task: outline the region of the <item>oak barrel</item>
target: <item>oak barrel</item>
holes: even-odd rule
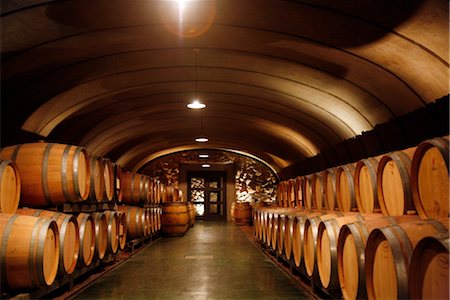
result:
[[[355,170],[354,181],[355,197],[357,208],[360,213],[367,213],[380,212],[378,203],[377,184],[377,178],[378,160],[372,157],[371,158],[363,159],[359,161],[356,165]]]
[[[303,201],[305,209],[309,209],[314,208],[314,203],[312,197],[312,175],[308,175],[310,176],[304,176],[302,180],[302,185]]]
[[[83,147],[69,145],[49,143],[31,143],[6,147],[0,151],[0,159],[5,160],[12,160],[17,165],[21,178],[21,196],[20,205],[34,207],[46,207],[52,205],[68,202],[78,202],[86,200],[89,194],[89,183],[90,175],[89,160],[87,152]]]
[[[336,189],[336,169],[332,168],[323,171],[324,192],[325,208],[328,210],[334,210],[337,208]]]
[[[337,250],[338,258],[338,270],[339,282],[344,299],[367,299],[365,268],[365,249],[368,237],[371,231],[375,229],[394,225],[405,222],[411,222],[419,220],[418,216],[406,215],[396,217],[384,216],[379,218],[367,219],[363,222],[359,222],[344,224],[339,231]]]
[[[295,207],[300,208],[304,206],[303,202],[302,179],[302,178],[303,177],[299,176],[295,178],[294,190],[295,194]]]
[[[122,173],[122,202],[125,204],[131,204],[131,205],[148,202],[149,196],[149,180],[148,176],[141,174],[136,173],[132,173],[126,172],[128,173]]]
[[[312,199],[314,207],[314,208],[319,209],[323,209],[324,207],[324,192],[323,179],[323,175],[322,171],[317,173],[313,174],[311,179],[312,195]]]
[[[94,257],[96,244],[95,227],[93,216],[91,214],[81,213],[77,217],[77,219],[79,226],[80,246],[78,264],[81,267],[88,266],[91,264]]]
[[[318,228],[321,221],[327,220],[333,218],[345,216],[349,213],[339,212],[334,212],[328,211],[327,213],[315,215],[313,214],[306,215],[303,237],[303,257],[307,276],[314,279],[319,284],[317,265],[317,258],[316,253],[318,237]]]
[[[115,182],[114,168],[113,164],[110,160],[106,158],[102,158],[103,171],[104,191],[103,200],[106,202],[112,201],[114,197],[114,190]]]
[[[0,236],[1,289],[2,291],[8,290],[12,291],[22,289],[31,289],[49,286],[53,283],[58,271],[59,255],[59,245],[58,230],[56,222],[52,220],[15,214],[2,214],[0,216]]]
[[[77,219],[72,215],[53,211],[28,208],[21,208],[17,210],[17,214],[54,220],[57,224],[59,233],[59,238],[60,246],[58,272],[63,275],[72,274],[75,270],[77,264],[79,252],[79,229]]]
[[[421,239],[425,237],[443,234],[448,234],[448,228],[441,223],[434,220],[422,220],[422,221],[403,223],[396,225],[373,230],[370,234],[367,242],[365,254],[365,267],[367,293],[369,299],[406,299],[411,297],[409,289],[409,276],[410,266],[413,250]]]
[[[127,231],[127,236],[128,240],[132,240],[146,236],[147,231],[145,221],[145,213],[143,209],[139,207],[133,206],[119,206],[117,209],[125,213],[126,217]]]
[[[355,165],[351,164],[341,166],[337,167],[336,172],[336,199],[339,211],[344,212],[354,211],[357,210],[356,202],[355,197],[354,176],[355,172]]]
[[[118,213],[119,233],[119,246],[120,250],[124,250],[126,245],[127,235],[127,227],[126,214],[122,211],[118,210],[117,213]]]
[[[20,196],[21,192],[21,181],[18,169],[14,162],[10,160],[0,160],[0,213],[15,213],[19,205]]]
[[[122,179],[122,170],[121,166],[117,163],[113,163],[114,171],[114,179],[115,177],[114,184],[114,198],[118,204],[122,202],[122,198],[123,192],[121,187]]]
[[[90,156],[90,176],[89,201],[95,203],[103,201],[105,190],[105,186],[103,166],[102,159],[96,156]]]
[[[377,172],[377,186],[378,200],[381,210],[384,215],[397,216],[415,212],[412,197],[410,181],[411,161],[407,154],[400,151],[396,151],[384,155],[380,160]]]
[[[189,227],[189,219],[187,203],[185,202],[168,202],[160,204],[162,208],[161,223],[161,231],[164,235],[171,236],[182,236],[188,231]]]
[[[107,209],[104,213],[106,217],[107,223],[107,249],[108,253],[112,254],[116,254],[118,250],[119,246],[119,232],[120,230],[119,217],[116,211],[108,210]]]
[[[95,248],[95,256],[101,260],[105,256],[108,244],[108,225],[107,221],[106,216],[103,212],[95,212],[92,214],[95,226],[96,245]]]
[[[234,224],[239,225],[249,225],[251,224],[252,216],[252,206],[247,202],[234,202],[231,204],[231,208],[232,214],[231,214]]]
[[[449,214],[449,143],[448,139],[442,138],[435,138],[421,143],[417,148],[412,159],[411,174],[411,186],[414,205],[419,215],[424,219],[431,219],[448,218]]]
[[[337,248],[338,240],[340,229],[343,225],[356,222],[362,222],[385,217],[381,214],[362,214],[357,213],[349,215],[321,221],[318,228],[317,243],[317,265],[319,277],[322,286],[328,293],[333,294],[339,293],[341,288],[339,283],[338,272],[338,254],[336,250]]]
[[[415,248],[412,257],[409,272],[409,285],[410,297],[413,299],[449,299],[449,235],[442,235],[440,236],[429,236],[422,239]]]

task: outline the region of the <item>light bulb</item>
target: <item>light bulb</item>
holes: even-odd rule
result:
[[[199,158],[209,158],[209,154],[199,154]]]
[[[193,100],[191,103],[187,104],[187,107],[191,109],[202,109],[206,107],[206,104],[202,103],[198,100]]]
[[[203,169],[204,168],[208,168],[212,166],[209,164],[202,164]]]
[[[197,142],[204,143],[209,141],[210,140],[206,137],[202,136],[203,137],[198,137],[194,140]]]

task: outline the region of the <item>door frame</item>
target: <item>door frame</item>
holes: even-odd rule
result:
[[[205,189],[204,187],[205,195],[204,202],[205,208],[205,212],[204,216],[196,216],[197,219],[208,221],[223,221],[227,220],[227,214],[226,182],[227,176],[226,172],[222,171],[187,171],[187,190],[188,188],[187,197],[188,201],[190,201],[190,196],[191,190],[190,179],[194,177],[205,178]],[[221,195],[220,196],[220,202],[224,202],[220,207],[222,214],[209,214],[209,203],[210,205],[209,197],[209,193],[211,189],[207,184],[212,181],[213,177],[221,179],[222,186],[220,188]]]
[[[230,222],[232,221],[230,212],[232,202],[236,201],[236,197],[235,178],[236,171],[234,163],[231,162],[211,163],[211,167],[207,170],[201,167],[202,162],[196,161],[191,162],[184,162],[180,163],[179,168],[179,182],[178,187],[183,193],[187,197],[188,193],[187,180],[187,173],[193,171],[222,171],[226,172],[226,203],[227,221]]]

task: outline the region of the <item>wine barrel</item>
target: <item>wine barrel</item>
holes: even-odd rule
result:
[[[108,225],[107,221],[106,216],[103,212],[95,212],[92,214],[93,218],[95,227],[95,234],[96,240],[95,253],[94,255],[101,260],[105,257],[106,252],[108,244]]]
[[[126,214],[122,211],[117,211],[118,215],[119,231],[119,246],[120,250],[124,250],[126,245],[127,235],[127,225]]]
[[[326,210],[334,210],[337,208],[336,189],[336,171],[333,167],[329,169],[323,171],[324,193],[325,206]]]
[[[239,225],[249,225],[251,224],[252,216],[252,206],[247,202],[239,203],[241,202],[233,202],[231,205],[232,217],[234,224]]]
[[[397,216],[414,213],[415,209],[413,203],[410,182],[411,161],[408,156],[408,155],[400,151],[396,151],[384,155],[380,160],[377,172],[377,187],[379,204],[382,212],[384,215]]]
[[[340,229],[343,225],[360,221],[362,222],[385,217],[381,214],[362,214],[357,213],[350,215],[321,221],[318,228],[317,243],[317,265],[319,277],[322,287],[330,294],[335,295],[340,292],[340,288],[338,274],[338,267],[337,250],[338,238]]]
[[[107,223],[107,249],[108,253],[112,254],[116,254],[118,250],[119,246],[119,234],[120,230],[119,217],[116,211],[106,210],[104,213],[106,217]]]
[[[77,220],[79,225],[80,246],[78,264],[80,267],[89,266],[92,262],[94,257],[95,251],[96,242],[95,229],[95,225],[94,220],[91,214],[81,213],[77,216]]]
[[[357,211],[355,196],[354,180],[355,168],[351,163],[346,165],[340,166],[336,169],[336,198],[339,211],[344,212]]]
[[[404,222],[411,222],[419,220],[418,216],[406,215],[396,217],[384,216],[381,218],[376,218],[362,222],[349,223],[342,226],[339,233],[337,249],[338,269],[339,282],[344,299],[367,299],[365,268],[365,248],[369,233],[375,229],[395,225]]]
[[[305,209],[310,209],[314,208],[314,205],[312,197],[312,175],[308,175],[310,176],[304,176],[302,180],[302,184],[303,200]]]
[[[304,206],[303,202],[302,179],[302,178],[303,177],[299,176],[295,178],[295,183],[294,187],[295,195],[295,203],[297,204],[294,206],[300,208]]]
[[[122,197],[122,202],[126,204],[131,204],[131,205],[135,204],[144,203],[148,202],[149,185],[149,181],[148,176],[141,174],[135,173],[131,173],[127,172],[122,174],[122,188],[123,192]]]
[[[121,166],[117,163],[113,163],[114,173],[114,179],[115,177],[114,186],[114,199],[117,203],[121,203],[122,201],[123,192],[121,187],[122,179],[122,170]]]
[[[18,169],[14,162],[10,160],[0,160],[0,213],[15,213],[19,205],[20,196],[21,192],[21,181]]]
[[[305,210],[296,211],[294,214],[295,215],[292,232],[292,252],[294,264],[297,268],[299,268],[302,273],[306,275],[306,272],[304,262],[304,244],[305,222],[308,217],[311,217],[327,213],[323,211],[314,211],[305,209]]]
[[[285,207],[286,202],[287,203],[284,198],[285,194],[284,190],[285,188],[285,183],[284,181],[280,181],[276,189],[276,197],[277,203],[279,207]]]
[[[409,276],[410,266],[413,250],[421,239],[428,236],[441,235],[448,235],[448,228],[435,220],[424,220],[410,223],[403,223],[393,226],[376,229],[370,233],[366,246],[365,257],[365,266],[367,294],[369,299],[407,299],[411,297],[409,289]],[[442,283],[437,284],[442,286]]]
[[[318,229],[320,222],[328,219],[340,217],[345,216],[353,213],[336,212],[332,212],[330,211],[324,214],[314,215],[307,215],[305,221],[303,239],[303,257],[307,276],[314,279],[317,284],[320,284],[320,281],[318,277],[317,262],[317,258],[316,254],[317,244]]]
[[[285,220],[283,244],[284,248],[284,252],[287,260],[290,260],[292,256],[292,245],[293,229],[295,217],[295,212],[291,212],[291,213],[286,214]]]
[[[363,159],[358,162],[355,167],[354,184],[356,204],[357,208],[360,213],[366,213],[381,212],[378,204],[377,183],[377,178],[378,160],[372,157],[371,158]]]
[[[435,138],[421,143],[417,148],[412,159],[411,174],[411,186],[413,199],[415,208],[422,219],[433,219],[448,218],[449,214],[449,143],[448,139],[440,138]]]
[[[0,215],[0,237],[1,281],[1,291],[12,291],[24,289],[31,289],[45,287],[52,285],[57,274],[59,259],[59,245],[58,230],[56,222],[52,220],[15,214],[1,214]]]
[[[286,191],[287,197],[288,207],[293,208],[297,206],[296,202],[295,187],[295,179],[291,179],[287,181],[287,193]]]
[[[139,207],[133,206],[119,206],[118,209],[126,214],[127,236],[128,240],[132,240],[146,236],[147,231],[145,221],[145,213],[143,209]]]
[[[97,156],[90,156],[90,184],[89,201],[95,203],[103,201],[105,186],[103,166],[102,159]]]
[[[169,203],[162,203],[161,227],[161,231],[164,235],[169,236],[182,236],[188,231],[189,227],[189,219],[187,203],[185,202],[173,202]]]
[[[413,299],[449,299],[449,235],[444,235],[442,236],[429,236],[422,239],[416,246],[412,255],[409,273],[409,285],[410,297]]]
[[[323,179],[323,175],[322,171],[317,173],[313,174],[311,179],[312,199],[313,205],[316,209],[320,209],[319,210],[324,208],[324,192]]]
[[[89,184],[90,174],[88,154],[83,147],[68,145],[48,143],[32,143],[6,147],[0,151],[0,159],[5,160],[12,160],[17,165],[21,178],[21,195],[20,206],[44,207],[67,202],[78,202],[86,200],[89,194]]]
[[[104,187],[104,193],[103,198],[105,202],[109,202],[113,200],[114,196],[114,188],[115,182],[114,168],[113,164],[110,160],[106,158],[102,158],[103,175]]]
[[[145,218],[146,225],[147,231],[147,236],[149,236],[153,233],[152,228],[151,213],[149,208],[144,208]]]
[[[62,275],[68,275],[74,272],[77,264],[79,252],[79,228],[77,220],[74,216],[58,212],[46,210],[27,208],[22,208],[17,210],[17,214],[49,219],[50,219],[56,222],[58,227],[59,236],[58,236],[60,245],[59,250],[59,257],[58,272]]]

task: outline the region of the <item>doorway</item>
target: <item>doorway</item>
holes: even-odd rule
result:
[[[196,219],[208,221],[226,221],[226,172],[188,172],[188,198],[194,205],[196,209]]]

